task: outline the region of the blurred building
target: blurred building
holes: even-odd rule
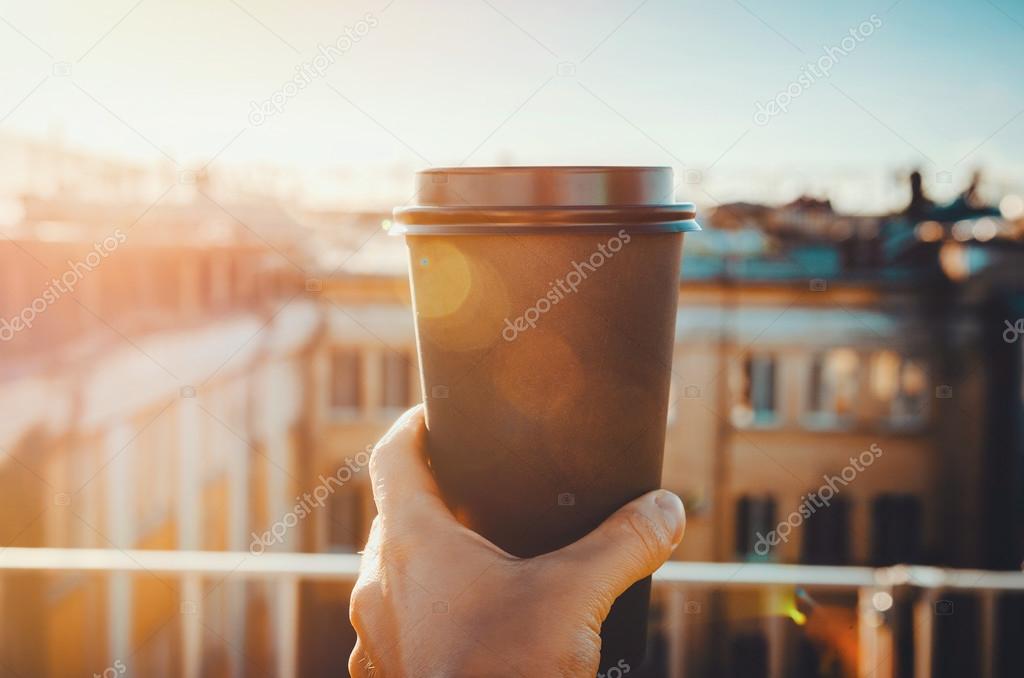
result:
[[[322,332],[322,318],[292,260],[302,256],[290,243],[233,218],[225,229],[222,208],[187,201],[148,205],[68,196],[54,200],[29,192],[19,197],[20,221],[6,226],[0,248],[0,485],[0,555],[10,546],[119,549],[218,550],[248,552],[254,530],[267,527],[290,509],[301,478],[309,477],[317,408],[309,401],[318,389],[310,370],[312,353]],[[228,644],[212,645],[203,662],[210,675],[245,674],[247,663],[228,656],[230,646],[247,647],[251,661],[272,664],[275,644],[271,618],[276,601],[269,588],[229,581],[217,590],[195,590],[157,575],[134,581],[123,575],[50,578],[28,573],[0,578],[0,605],[8,622],[0,625],[0,664],[14,675],[100,675],[114,658],[133,658],[133,675],[178,675],[184,635],[197,632],[223,634]],[[290,530],[275,547],[294,550],[302,544],[302,530]],[[203,607],[210,630],[202,630],[183,602]]]

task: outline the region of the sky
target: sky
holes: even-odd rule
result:
[[[993,192],[1024,191],[1024,0],[898,0],[829,2],[628,0],[384,0],[288,3],[278,0],[36,0],[31,3],[0,0],[0,133],[49,138],[111,155],[188,167],[246,168],[276,166],[303,172],[333,171],[317,191],[354,191],[400,202],[416,168],[463,164],[671,164],[679,174],[679,198],[707,204],[735,200],[783,201],[804,193],[830,198],[844,211],[870,212],[897,206],[906,199],[905,172],[919,166],[933,195],[950,198],[979,166],[985,169]],[[336,45],[332,61],[321,60],[319,73],[309,69],[322,46]],[[302,89],[290,89],[296,77],[304,78]]]

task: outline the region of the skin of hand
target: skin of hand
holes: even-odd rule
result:
[[[599,667],[600,628],[614,600],[633,583],[653,573],[666,560],[682,539],[686,518],[680,498],[665,490],[653,491],[624,506],[588,535],[560,550],[532,558],[515,558],[458,522],[443,502],[425,456],[425,428],[422,405],[407,411],[375,447],[369,465],[378,516],[374,519],[350,604],[350,617],[358,637],[348,664],[352,677],[410,678],[499,676],[595,676]]]

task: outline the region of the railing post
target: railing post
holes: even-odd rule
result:
[[[246,646],[246,611],[247,607],[245,581],[228,581],[223,584],[226,592],[227,619],[228,621],[227,636],[232,647],[240,651],[231,654],[231,663],[230,674],[231,678],[242,678],[246,669],[245,662],[245,657],[248,650]]]
[[[933,671],[934,626],[935,604],[937,597],[936,589],[928,588],[921,590],[918,598],[915,602],[913,611],[914,647],[914,670],[915,678],[931,678]]]
[[[202,666],[202,638],[201,617],[203,600],[201,579],[199,574],[190,573],[183,576],[180,600],[180,611],[183,653],[183,668],[182,673],[185,678],[200,678]]]
[[[995,659],[998,649],[996,640],[997,616],[997,595],[995,591],[990,589],[984,589],[979,594],[979,611],[980,659],[981,663],[980,670],[980,678],[995,678]]]
[[[670,584],[668,595],[668,603],[666,631],[668,638],[668,675],[672,678],[685,678],[685,622],[686,588]]]
[[[130,458],[129,453],[121,454],[133,439],[130,430],[124,422],[116,422],[107,433],[105,443],[109,461],[106,507],[105,533],[117,549],[131,548],[134,537],[134,514],[127,508],[132,499],[129,490],[131,486],[131,470],[128,465]],[[112,666],[117,661],[126,661],[131,651],[133,578],[131,574],[124,572],[112,572],[108,574],[107,609],[107,637],[109,661]]]
[[[892,629],[885,624],[883,616],[875,605],[875,593],[893,593],[883,588],[871,587],[858,588],[857,611],[858,627],[858,660],[857,675],[866,678],[893,678],[894,656]],[[895,614],[895,602],[893,611]]]
[[[786,618],[778,615],[770,615],[766,621],[766,631],[768,647],[768,668],[767,675],[771,678],[783,678],[785,674],[785,640]],[[771,587],[768,592],[769,604],[769,609],[776,610],[781,608],[781,601],[784,597],[784,592],[776,587]]]
[[[298,578],[292,576],[282,576],[275,582],[277,603],[276,607],[277,617],[275,626],[276,637],[277,677],[282,678],[295,678],[297,674],[297,662],[299,590]]]

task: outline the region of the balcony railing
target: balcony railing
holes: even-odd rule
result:
[[[913,594],[898,597],[912,605],[914,676],[932,676],[935,606],[943,592],[972,594],[978,596],[979,678],[995,676],[994,659],[999,650],[995,601],[999,593],[1024,592],[1024,573],[975,570],[956,570],[917,566],[897,566],[881,568],[740,563],[669,562],[654,575],[656,593],[667,601],[664,630],[668,643],[667,660],[669,677],[690,676],[684,641],[689,623],[685,605],[692,590],[710,589],[784,590],[796,587],[819,590],[857,592],[858,674],[883,678],[896,676],[896,658],[892,630],[878,619],[900,592]],[[298,674],[298,649],[299,581],[334,581],[352,584],[358,573],[360,556],[353,554],[329,554],[221,552],[31,548],[0,548],[0,594],[5,576],[19,572],[50,573],[101,573],[114,577],[146,574],[176,578],[181,582],[181,601],[201,600],[203,581],[239,580],[272,582],[275,589],[276,676],[291,678]],[[183,614],[185,628],[182,636],[183,674],[190,678],[201,675],[201,648],[200,618]],[[768,628],[768,676],[782,676],[782,636]]]

